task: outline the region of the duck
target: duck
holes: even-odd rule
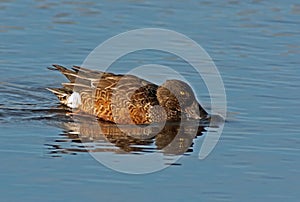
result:
[[[58,71],[68,79],[68,83],[62,83],[62,87],[58,88],[46,88],[54,94],[55,94],[61,104],[73,110],[82,112],[94,116],[100,120],[120,124],[150,124],[158,122],[171,121],[180,121],[183,119],[202,119],[207,118],[208,114],[203,107],[199,104],[191,87],[184,81],[174,79],[166,80],[161,86],[133,75],[127,74],[118,74],[93,70],[79,66],[75,66],[68,68],[55,64],[47,69]]]

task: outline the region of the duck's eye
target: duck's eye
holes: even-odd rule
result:
[[[185,92],[184,91],[180,91],[181,96],[182,95],[185,95]]]

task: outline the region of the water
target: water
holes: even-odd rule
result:
[[[48,1],[30,1],[25,4],[12,1],[0,1],[0,49],[1,53],[0,64],[0,117],[1,201],[30,201],[34,200],[53,201],[64,201],[68,199],[75,201],[127,201],[140,200],[151,201],[155,200],[174,201],[182,200],[197,201],[298,201],[299,195],[299,123],[299,65],[300,44],[299,39],[300,5],[295,1],[236,1],[217,2],[205,1],[171,2],[120,1],[96,2],[64,1],[60,3]],[[64,116],[64,110],[58,107],[56,98],[44,89],[48,86],[57,87],[66,80],[60,75],[45,69],[54,62],[68,66],[81,64],[85,58],[96,46],[110,37],[125,31],[145,27],[158,27],[174,30],[186,35],[201,45],[211,56],[219,69],[226,88],[229,116],[220,140],[213,152],[204,160],[199,160],[198,155],[203,135],[196,138],[192,147],[177,163],[161,171],[146,175],[130,175],[119,173],[100,164],[87,153],[76,150],[80,148],[74,138],[67,136],[68,132],[62,125],[69,122],[69,117]],[[126,72],[130,67],[158,60],[165,65],[180,67],[184,62],[169,55],[137,53],[127,57],[114,64],[113,70],[119,73]],[[210,101],[205,88],[195,89],[199,98],[205,107],[210,108]],[[194,78],[192,72],[185,72],[186,77],[195,83],[198,78]]]

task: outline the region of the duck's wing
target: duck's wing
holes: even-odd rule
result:
[[[125,124],[131,123],[138,124],[149,124],[151,121],[149,115],[149,111],[150,107],[158,104],[156,96],[156,91],[158,86],[152,83],[132,75],[116,75],[114,76],[108,76],[100,80],[94,94],[95,95],[95,99],[97,114],[98,117],[104,117],[108,119],[113,122]]]

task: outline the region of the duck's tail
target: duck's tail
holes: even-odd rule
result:
[[[61,104],[67,105],[68,103],[68,99],[71,95],[73,92],[64,88],[45,88],[51,92],[56,95],[59,100]]]
[[[102,72],[98,71],[95,71],[83,68],[78,66],[74,66],[70,69],[63,67],[64,66],[54,64],[52,67],[48,67],[48,69],[58,71],[62,73],[69,81],[68,83],[62,83],[63,88],[45,88],[56,95],[60,102],[60,103],[73,108],[70,104],[73,100],[74,101],[73,97],[77,99],[74,100],[79,100],[79,96],[78,92],[86,91],[90,91],[95,82],[101,78],[101,76]]]
[[[90,70],[82,67],[76,66],[74,66],[70,69],[64,67],[60,65],[54,64],[53,63],[52,67],[48,67],[49,70],[53,70],[61,72],[70,82],[70,83],[74,83],[89,84],[94,80],[96,79],[100,79],[103,74],[104,73],[100,71]]]
[[[61,72],[70,82],[75,82],[76,78],[77,78],[77,74],[78,72],[73,71],[64,67],[59,65],[53,64],[52,67],[48,67],[49,70],[53,70]]]

